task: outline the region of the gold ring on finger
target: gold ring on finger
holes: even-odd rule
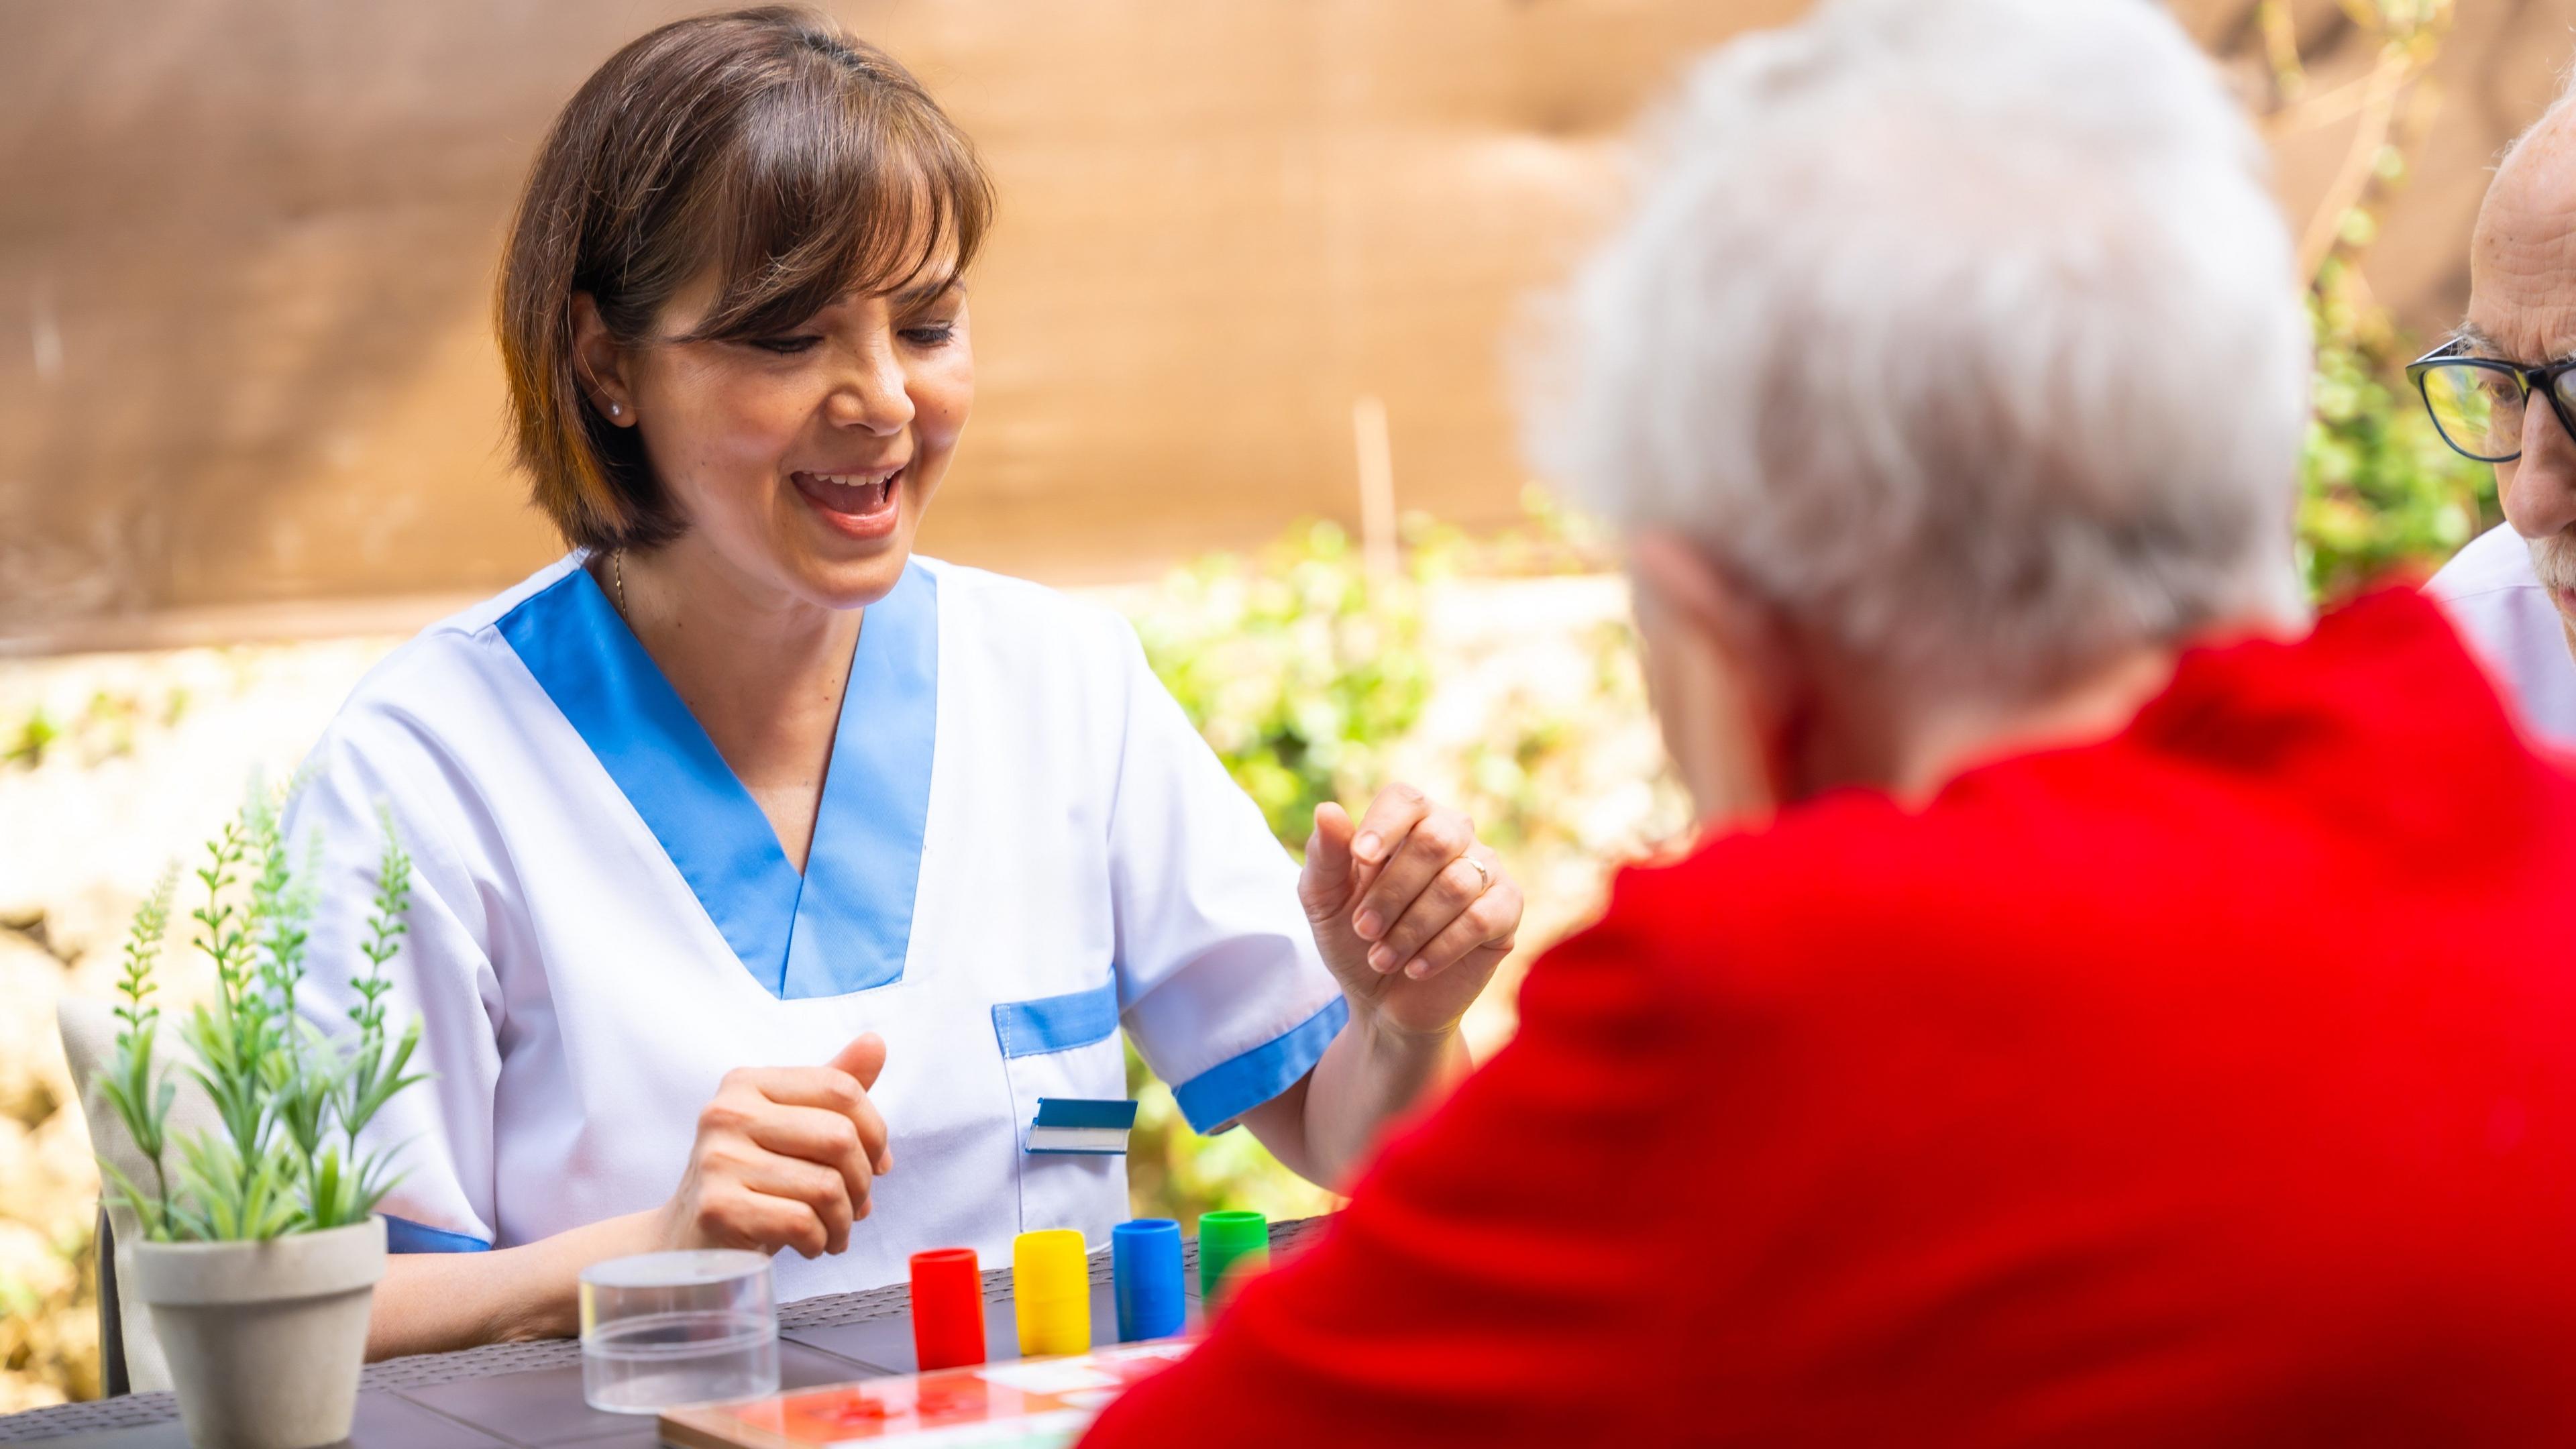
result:
[[[1485,864],[1471,856],[1461,857],[1478,872],[1480,878],[1479,895],[1490,889],[1492,882],[1492,873]]]

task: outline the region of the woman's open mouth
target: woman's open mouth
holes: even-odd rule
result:
[[[790,475],[794,486],[826,525],[850,538],[879,539],[891,533],[899,520],[901,484],[905,466],[887,470],[859,473],[818,473],[801,470]]]

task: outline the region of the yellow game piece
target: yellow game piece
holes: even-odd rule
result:
[[[1078,1229],[1053,1229],[1020,1233],[1013,1244],[1013,1289],[1020,1350],[1023,1356],[1078,1354],[1091,1349],[1090,1299],[1085,1240]]]

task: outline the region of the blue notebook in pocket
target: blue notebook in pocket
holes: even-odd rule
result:
[[[1028,1130],[1025,1150],[1030,1153],[1113,1155],[1124,1154],[1139,1104],[1131,1100],[1072,1099],[1040,1097],[1037,1113]]]

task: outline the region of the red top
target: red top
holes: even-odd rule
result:
[[[2576,783],[2531,753],[2436,610],[2412,593],[2381,593],[2328,617],[2307,641],[2198,652],[2122,736],[1973,770],[1917,813],[1856,790],[1789,812],[1768,830],[1713,839],[1680,864],[1624,871],[1601,923],[1546,955],[1527,978],[1519,1036],[1435,1113],[1393,1140],[1315,1248],[1248,1286],[1199,1352],[1111,1407],[1085,1445],[1565,1445],[1578,1443],[2277,1444],[2576,1443]]]

